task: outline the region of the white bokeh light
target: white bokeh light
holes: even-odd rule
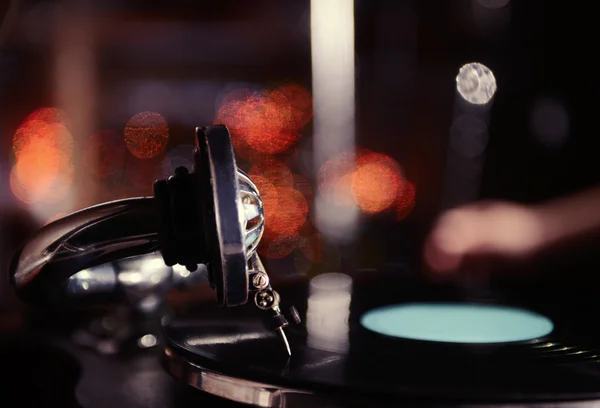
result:
[[[494,75],[490,69],[482,64],[478,63],[470,63],[462,66],[456,78],[457,90],[462,97],[468,102],[472,104],[481,105],[487,104],[493,97],[497,89],[496,80]]]

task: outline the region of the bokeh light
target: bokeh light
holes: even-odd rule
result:
[[[413,210],[415,206],[416,202],[416,189],[414,184],[407,180],[403,178],[401,185],[399,194],[397,198],[396,205],[396,220],[400,221],[407,217]]]
[[[300,130],[312,119],[312,100],[309,92],[299,85],[290,84],[268,91],[252,92],[248,89],[234,90],[225,96],[217,112],[214,123],[226,125],[230,130],[234,147],[237,153],[246,160],[253,161],[265,155],[273,155],[282,153],[295,145],[301,136]]]
[[[17,178],[16,172],[15,172],[14,167],[10,172],[9,181],[10,187],[13,194],[17,199],[23,203],[28,204],[32,204],[32,199],[25,189],[23,187]]]
[[[271,220],[271,225],[266,228],[265,234],[272,233],[279,235],[297,233],[306,221],[308,212],[308,205],[304,196],[299,191],[292,188],[278,188],[277,195],[278,204],[277,211]]]
[[[270,182],[267,178],[257,175],[252,175],[251,177],[258,190],[263,201],[264,212],[265,218],[265,227],[269,228],[272,222],[272,217],[274,217],[277,212],[278,204],[278,196],[277,189],[274,184]]]
[[[272,239],[267,238],[265,243],[267,244],[258,249],[260,253],[270,259],[281,259],[291,254],[298,245],[299,241],[299,236],[296,234],[282,234],[284,235],[279,235]]]
[[[318,175],[318,187],[324,198],[340,207],[356,204],[365,214],[373,214],[381,212],[393,206],[396,201],[403,195],[403,185],[406,181],[399,166],[395,160],[385,154],[377,153],[364,149],[359,149],[354,153],[342,153],[327,161],[320,169]]]
[[[263,200],[265,219],[265,230],[259,248],[259,252],[268,258],[275,259],[280,259],[288,255],[298,246],[299,240],[298,233],[307,221],[309,208],[306,194],[311,194],[312,190],[305,179],[299,175],[293,174],[289,168],[281,162],[273,159],[267,159],[256,164],[248,171],[249,175],[257,187]]]
[[[49,203],[53,203],[59,201],[66,195],[72,184],[74,177],[74,170],[69,157],[45,143],[39,142],[22,150],[12,170],[16,180],[29,197],[28,202],[40,201]]]
[[[124,137],[125,143],[129,151],[135,156],[141,159],[149,159],[155,157],[165,150],[169,139],[169,128],[167,123],[163,116],[158,113],[146,111],[134,115],[127,123],[124,130]]]
[[[32,119],[26,119],[18,128],[13,138],[13,151],[17,159],[23,150],[40,143],[44,143],[47,148],[60,151],[67,156],[71,156],[73,152],[73,137],[63,123],[55,122],[50,122],[36,118]]]
[[[325,198],[339,205],[347,205],[352,203],[351,190],[352,178],[352,174],[356,167],[357,157],[358,153],[350,152],[344,152],[332,158],[323,164],[319,170],[317,177],[318,188]]]
[[[352,179],[352,189],[357,205],[366,213],[378,213],[390,207],[394,202],[398,192],[400,181],[399,174],[394,172],[391,168],[381,162],[376,161],[372,161],[357,167]]]
[[[25,203],[56,203],[64,199],[71,187],[74,179],[74,171],[71,161],[71,157],[73,153],[73,138],[65,125],[68,121],[65,113],[61,110],[53,108],[41,108],[30,114],[17,129],[14,136],[12,145],[15,161],[10,173],[10,184],[14,197]]]
[[[309,91],[305,88],[297,84],[288,84],[278,88],[277,91],[285,96],[290,107],[293,120],[295,121],[295,126],[299,129],[309,123],[313,116],[312,103],[312,97]]]
[[[34,111],[26,118],[25,122],[39,120],[50,124],[55,123],[59,123],[70,129],[71,124],[68,116],[64,110],[52,107],[43,107],[45,108],[40,108]]]
[[[472,104],[479,105],[487,104],[493,97],[497,89],[496,80],[492,71],[484,65],[479,63],[468,63],[461,67],[456,78],[457,90],[464,100]]]
[[[270,181],[276,188],[293,187],[294,185],[294,177],[291,170],[283,163],[274,159],[265,159],[253,165],[248,172],[249,176],[253,179],[257,176],[263,177]]]

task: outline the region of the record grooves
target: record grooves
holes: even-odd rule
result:
[[[286,299],[295,298],[294,303],[307,321],[305,327],[290,328],[288,332],[293,354],[288,362],[278,338],[265,330],[262,318],[249,307],[235,311],[202,307],[190,313],[194,318],[180,316],[169,321],[164,330],[169,351],[196,369],[202,368],[231,378],[257,382],[275,390],[292,390],[317,397],[356,401],[412,401],[444,403],[502,403],[593,400],[600,397],[600,352],[597,333],[589,323],[594,316],[581,312],[580,305],[556,305],[554,311],[551,302],[540,302],[528,308],[550,317],[555,323],[553,332],[542,338],[530,341],[499,344],[457,344],[400,339],[371,332],[360,325],[359,318],[366,311],[378,306],[421,299],[456,300],[451,292],[410,285],[398,286],[394,279],[384,275],[364,277],[358,274],[353,276],[352,302],[347,316],[332,317],[336,309],[328,305],[318,312],[308,300],[306,285],[291,285],[281,296]],[[317,326],[310,319],[322,319],[323,332],[315,333]],[[384,287],[394,289],[394,294],[382,292]],[[509,303],[504,295],[502,304]]]

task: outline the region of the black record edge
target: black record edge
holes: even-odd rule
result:
[[[245,358],[249,354],[278,356],[274,341],[266,340],[262,343],[257,341],[249,347],[236,343],[207,343],[200,346],[186,344],[190,335],[218,335],[221,329],[211,330],[211,320],[230,328],[232,333],[252,330],[254,317],[224,318],[209,311],[193,318],[190,325],[181,321],[164,327],[166,346],[172,358],[178,361],[178,368],[167,368],[174,376],[183,379],[188,375],[197,375],[206,370],[228,378],[259,383],[273,390],[290,390],[309,394],[315,401],[330,400],[370,401],[386,407],[385,401],[393,400],[397,406],[400,401],[418,406],[433,404],[438,406],[491,407],[531,406],[548,407],[600,407],[600,365],[597,360],[586,361],[578,354],[571,356],[568,349],[574,349],[594,354],[598,348],[580,344],[581,336],[569,337],[571,325],[555,325],[556,330],[547,336],[531,342],[516,342],[505,347],[494,347],[494,354],[501,349],[509,353],[517,352],[529,357],[539,355],[543,363],[530,372],[541,374],[536,385],[543,384],[544,379],[553,379],[554,384],[579,378],[584,380],[586,385],[578,387],[527,386],[529,372],[519,375],[521,364],[516,365],[503,373],[510,377],[512,372],[517,380],[499,386],[476,388],[473,383],[470,387],[452,388],[451,384],[435,383],[431,386],[417,382],[405,382],[399,377],[400,388],[378,391],[372,387],[355,387],[357,381],[333,383],[319,382],[313,378],[289,377],[281,376],[279,368],[273,370],[274,364],[261,364],[252,368],[256,358]],[[360,367],[377,368],[372,364],[363,364],[359,361],[380,359],[383,364],[390,363],[380,372],[384,374],[399,368],[385,358],[386,351],[380,349],[390,346],[390,341],[379,341],[382,337],[362,328],[359,337],[375,339],[375,342],[358,340],[359,349],[354,348],[357,338],[351,333],[357,329],[355,317],[381,304],[360,302],[359,298],[373,299],[369,282],[374,277],[370,274],[367,280],[360,281],[357,275],[352,295],[351,315],[348,320],[350,332],[350,352],[344,356],[344,364],[358,361]],[[311,364],[311,358],[301,359],[315,351],[301,336],[289,331],[293,355],[290,365]],[[403,339],[402,349],[410,343],[414,346],[408,349],[427,355],[434,343]],[[480,347],[477,354],[464,344],[447,347],[447,352],[474,356],[484,350]],[[414,290],[406,288],[410,295],[405,298],[403,293],[397,297],[411,302],[422,296],[413,294]],[[541,345],[556,342],[551,352],[537,350]],[[398,295],[399,285],[381,285]],[[537,311],[550,317],[556,324],[558,318],[547,310]],[[378,379],[373,371],[365,370],[365,378]],[[559,364],[567,369],[545,371],[545,367],[557,367]],[[377,356],[368,353],[364,355],[374,344]],[[289,294],[302,292],[301,287],[294,287]],[[405,374],[412,375],[411,367],[404,365]],[[457,364],[456,372],[467,368]],[[508,306],[527,307],[522,305],[501,303]],[[341,379],[350,373],[344,368]],[[385,278],[381,276],[374,281],[381,283]],[[523,388],[519,387],[520,379],[524,379]],[[596,377],[599,381],[597,388],[594,384]],[[278,367],[285,368],[285,360]],[[259,331],[258,319],[255,325]]]

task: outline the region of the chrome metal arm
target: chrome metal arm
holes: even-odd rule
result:
[[[154,199],[150,197],[120,200],[97,205],[72,214],[45,226],[16,254],[10,266],[10,276],[14,286],[21,297],[32,303],[45,303],[49,301],[65,301],[66,279],[80,271],[118,259],[150,253],[158,250],[157,217]]]

